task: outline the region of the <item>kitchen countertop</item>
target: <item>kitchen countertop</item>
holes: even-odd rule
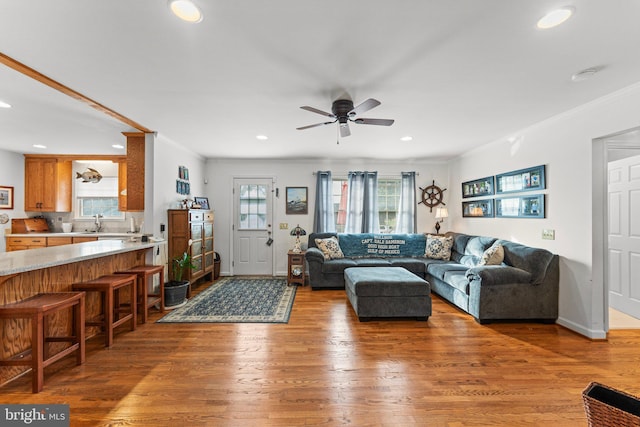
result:
[[[0,276],[4,276],[66,264],[122,253],[144,249],[151,248],[163,242],[147,242],[124,240],[100,240],[88,242],[59,246],[0,253]],[[46,233],[47,236],[53,235],[72,234],[74,233]],[[89,233],[79,233],[76,235],[86,235]],[[27,234],[31,236],[36,233]],[[132,236],[125,233],[126,236]]]
[[[5,237],[86,237],[92,236],[103,237],[133,237],[140,238],[143,233],[120,232],[97,232],[79,231],[77,232],[46,232],[40,233],[36,232],[26,233],[13,233],[5,234]]]

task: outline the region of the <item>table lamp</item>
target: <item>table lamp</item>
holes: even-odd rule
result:
[[[305,230],[299,226],[299,223],[296,227],[291,230],[290,235],[292,236],[296,236],[296,241],[293,249],[292,252],[296,253],[300,253],[301,251],[300,240],[300,236],[303,236],[307,234]]]
[[[448,217],[448,212],[447,208],[441,207],[437,207],[436,210],[435,219],[436,217],[436,225],[435,223],[436,234],[439,234],[440,228],[440,223],[444,221],[445,220],[443,219]]]

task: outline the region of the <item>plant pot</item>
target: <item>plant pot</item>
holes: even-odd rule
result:
[[[171,281],[164,284],[164,291],[165,307],[170,307],[175,306],[181,304],[185,301],[187,293],[189,286],[189,281],[183,281],[179,282],[175,281]]]

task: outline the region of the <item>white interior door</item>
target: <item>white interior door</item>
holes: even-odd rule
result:
[[[234,183],[234,252],[233,269],[235,275],[273,275],[272,204],[272,178],[235,178]]]
[[[612,308],[640,319],[640,156],[635,156],[609,163],[608,174],[609,243],[608,266],[609,303]]]

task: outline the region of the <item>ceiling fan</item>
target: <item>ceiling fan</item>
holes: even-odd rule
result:
[[[334,101],[332,105],[332,114],[309,106],[303,106],[299,108],[326,116],[334,120],[305,126],[296,128],[302,130],[334,123],[339,122],[340,137],[345,137],[350,135],[349,122],[360,124],[387,126],[391,126],[395,121],[391,119],[383,119],[361,118],[356,116],[369,110],[381,104],[377,99],[369,98],[358,105],[354,108],[353,101],[346,99],[339,99]]]

